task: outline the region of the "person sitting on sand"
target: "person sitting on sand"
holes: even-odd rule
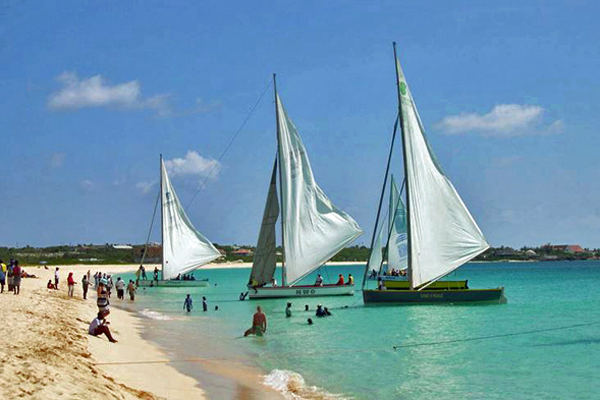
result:
[[[339,274],[339,278],[336,284],[337,285],[344,285],[344,278],[342,274]]]
[[[189,293],[187,296],[185,300],[183,305],[183,309],[186,309],[189,314],[193,308],[193,301]]]
[[[99,311],[97,316],[90,324],[88,331],[90,335],[95,336],[99,336],[103,334],[107,336],[108,340],[112,343],[116,343],[118,340],[114,339],[108,327],[109,322],[104,318],[111,312],[107,311]]]
[[[257,305],[256,312],[253,316],[253,324],[251,328],[247,330],[244,334],[245,337],[252,334],[254,335],[261,336],[266,333],[267,325],[267,319],[260,306]]]
[[[47,285],[47,289],[55,289],[55,288],[54,284],[53,284],[51,279],[49,279]]]

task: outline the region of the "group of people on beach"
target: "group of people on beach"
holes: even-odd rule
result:
[[[0,262],[0,293],[3,293],[5,285],[8,283],[8,291],[13,293],[14,295],[18,295],[20,292],[21,281],[22,277],[30,277],[19,265],[18,260],[10,259],[9,263],[5,264],[1,259]]]

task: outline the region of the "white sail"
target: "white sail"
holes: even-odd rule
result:
[[[350,216],[337,208],[327,197],[315,182],[305,148],[295,126],[288,117],[277,94],[276,99],[278,113],[279,141],[279,162],[281,177],[283,232],[283,239],[285,255],[285,276],[287,284],[292,285],[317,268],[362,234],[362,230]]]
[[[176,194],[168,176],[164,163],[161,158],[161,179],[163,246],[163,279],[168,280],[191,271],[219,257],[220,253],[207,239],[196,230],[188,218]]]
[[[379,273],[382,267],[383,263],[383,258],[382,237],[384,236],[385,228],[385,224],[382,224],[379,231],[373,244],[372,250],[369,257],[368,264],[369,271],[370,273],[373,269]]]
[[[271,282],[275,272],[276,266],[276,224],[279,213],[279,206],[277,196],[277,187],[276,180],[277,164],[275,163],[272,174],[266,203],[263,215],[262,223],[254,258],[249,282],[253,285],[258,286]]]
[[[410,251],[409,273],[412,287],[416,288],[442,277],[483,252],[489,247],[482,233],[453,186],[441,169],[427,142],[420,118],[398,60],[396,60],[398,73],[398,86],[401,98],[402,127],[405,150],[406,175],[408,188]]]
[[[401,198],[400,192],[392,174],[391,180],[389,222],[388,255],[388,269],[392,269],[401,270],[407,268],[407,242],[406,219],[406,211]]]

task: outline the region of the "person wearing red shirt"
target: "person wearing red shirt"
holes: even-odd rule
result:
[[[67,280],[68,286],[68,295],[69,297],[73,297],[75,281],[73,277],[73,272],[69,272]]]

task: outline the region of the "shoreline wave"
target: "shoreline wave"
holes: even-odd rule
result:
[[[319,387],[307,385],[301,374],[292,371],[275,369],[263,377],[263,383],[267,386],[282,394],[287,400],[350,400],[350,398],[337,394],[329,393]]]

